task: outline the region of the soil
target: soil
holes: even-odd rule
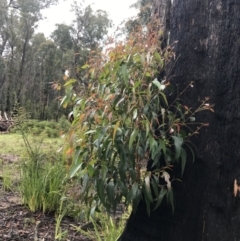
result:
[[[16,198],[14,193],[10,193],[2,192],[1,194],[0,201],[1,205],[0,210],[0,240],[7,241],[26,241],[30,240],[37,241],[51,241],[55,240],[55,230],[56,224],[55,217],[54,213],[45,214],[41,212],[37,212],[33,213],[29,211],[26,207],[16,203],[17,198]],[[61,223],[61,231],[62,233],[66,231],[66,236],[61,240],[70,241],[89,241],[89,239],[83,236],[78,232],[77,233],[71,225],[77,226],[81,226],[83,225],[72,218],[68,217],[64,217]]]
[[[3,177],[0,176],[0,241],[31,241],[29,240],[38,241],[51,241],[56,240],[55,237],[56,219],[54,213],[32,212],[26,207],[21,204],[21,200],[19,195],[17,192],[7,191],[3,191],[2,183]],[[61,233],[67,233],[61,240],[68,241],[89,241],[89,239],[83,236],[78,232],[74,229],[72,225],[79,227],[85,227],[86,224],[81,223],[70,217],[64,217],[61,222]],[[12,163],[17,161],[18,157],[11,155],[0,155],[0,158],[6,163]]]

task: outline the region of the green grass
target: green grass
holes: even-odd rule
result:
[[[23,139],[22,135],[18,133],[13,133],[9,134],[0,135],[0,176],[2,184],[2,189],[5,191],[17,191],[20,179],[20,171],[22,160],[28,158],[28,154],[26,146]],[[28,140],[30,145],[33,150],[39,149],[44,157],[45,155],[46,160],[52,160],[56,154],[57,150],[61,148],[63,144],[63,140],[60,138],[52,138],[40,136],[34,136],[30,134],[26,134]]]
[[[23,202],[32,211],[40,210],[45,211],[56,211],[56,227],[55,236],[56,240],[64,240],[68,230],[61,230],[60,225],[62,219],[65,215],[69,215],[78,218],[79,215],[85,208],[74,195],[76,195],[75,188],[80,184],[77,182],[70,182],[65,178],[67,175],[60,152],[56,153],[64,144],[64,139],[60,138],[50,138],[43,134],[47,130],[51,134],[50,126],[52,123],[48,124],[48,128],[42,128],[45,125],[34,122],[33,127],[37,133],[41,129],[40,134],[31,134],[32,127],[28,132],[23,131],[27,141],[27,148],[22,135],[18,132],[5,135],[0,135],[0,175],[3,191],[19,191]],[[92,227],[94,228],[85,231],[79,227],[73,226],[71,227],[88,237],[98,241],[103,240],[109,241],[116,240],[119,236],[124,228],[129,212],[117,221],[108,216],[104,211],[97,215],[97,221],[91,218]],[[64,202],[61,201],[64,196]],[[17,155],[18,159],[14,159]],[[84,221],[88,220],[83,218]]]
[[[92,224],[92,228],[85,230],[81,227],[72,225],[74,229],[87,237],[91,240],[102,241],[114,241],[118,240],[118,239],[122,233],[126,224],[126,222],[130,214],[131,210],[130,206],[127,212],[126,212],[121,216],[116,219],[110,216],[105,212],[104,211],[99,213],[94,217],[96,218],[90,217],[90,223]]]
[[[15,155],[20,156],[25,153],[26,153],[26,147],[23,139],[21,134],[10,134],[0,135],[0,155],[7,154]],[[62,146],[63,142],[64,141],[60,138],[52,138],[37,136],[33,136],[30,134],[28,134],[28,139],[30,144],[33,148],[35,147],[39,147],[39,143],[41,150],[45,153],[51,153],[55,152]]]
[[[64,117],[62,117],[58,122],[54,121],[48,121],[28,120],[24,120],[21,124],[17,125],[10,129],[11,133],[22,133],[22,130],[25,134],[28,133],[35,136],[40,136],[44,137],[57,138],[63,133],[67,132],[69,129],[71,125],[68,120]]]
[[[20,155],[23,150],[24,152],[25,147],[24,142],[21,135],[17,134],[8,134],[4,135],[0,135],[0,152],[1,154],[5,154]]]
[[[34,152],[26,161],[22,163],[21,168],[20,191],[22,199],[23,204],[27,205],[32,212],[34,212],[38,210],[42,210],[43,212],[50,211],[55,211],[59,208],[61,198],[65,191],[65,186],[63,182],[66,175],[66,171],[64,167],[60,156],[52,156],[50,163],[46,157],[40,153]]]
[[[15,133],[16,134],[0,135],[0,156],[1,160],[0,165],[0,175],[3,181],[3,190],[7,191],[12,189],[12,183],[17,182],[19,188],[23,203],[27,205],[31,211],[41,210],[46,211],[53,211],[58,208],[63,189],[63,180],[66,175],[61,156],[61,154],[56,152],[63,144],[62,138],[50,138],[39,136],[34,136],[30,134],[24,136],[27,143],[27,147],[22,135]]]

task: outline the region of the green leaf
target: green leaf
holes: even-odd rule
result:
[[[121,71],[124,81],[125,85],[127,85],[128,81],[128,80],[127,65],[125,64],[121,66]]]
[[[61,101],[60,106],[63,106],[63,108],[67,108],[68,105],[67,96],[64,96],[62,100]]]
[[[153,84],[158,87],[159,90],[161,90],[161,85],[157,78],[156,77],[153,81]]]
[[[186,153],[185,149],[181,148],[181,166],[182,176],[184,171],[185,170],[186,160]]]
[[[81,169],[83,163],[81,162],[82,163],[78,163],[74,164],[71,170],[69,176],[70,174],[70,178],[74,177],[75,175],[78,171],[79,170]]]
[[[150,187],[150,183],[148,187],[148,184],[145,179],[144,185],[144,189],[143,187],[144,193],[147,197],[150,202],[153,202],[153,199]],[[150,181],[150,178],[149,179]]]
[[[141,84],[143,83],[140,81],[136,81],[134,84],[133,88],[135,89]]]
[[[156,145],[152,146],[151,147],[151,159],[153,159],[154,160],[157,155],[161,150],[161,147],[157,145],[157,143],[155,140]],[[154,165],[157,163],[152,164]]]
[[[127,190],[126,184],[125,186],[123,182],[120,182],[122,181],[118,179],[117,182],[118,187],[119,187],[122,194],[126,197],[128,193],[128,188]]]
[[[158,175],[157,175],[153,173],[152,172],[151,181],[151,186],[154,192],[154,196],[155,194],[156,198],[159,194],[159,179]]]
[[[106,165],[102,165],[101,168],[101,170],[100,175],[103,180],[105,180],[108,172],[108,169]]]
[[[195,117],[191,117],[189,118],[191,122],[193,122],[197,119]]]
[[[160,68],[163,68],[164,64],[163,60],[160,55],[156,50],[154,53],[154,57],[156,58],[159,63]]]
[[[77,164],[78,163],[78,159],[81,152],[82,151],[80,147],[78,145],[75,150],[74,159],[74,164]]]
[[[168,201],[170,202],[172,209],[173,213],[175,208],[174,204],[173,191],[172,190],[168,190],[167,197],[168,197]]]
[[[90,217],[94,217],[95,211],[97,207],[98,206],[93,206],[90,210]]]
[[[127,196],[127,200],[129,203],[133,201],[132,200],[136,197],[137,191],[139,188],[139,184],[136,182],[134,182],[130,191]]]
[[[150,128],[150,126],[148,120],[146,120],[145,122],[146,136],[146,140],[149,134]]]
[[[86,64],[82,66],[81,69],[86,69],[90,67],[88,64]]]
[[[156,210],[160,205],[163,199],[167,192],[168,191],[164,188],[162,188],[160,192],[158,197],[157,197],[155,206],[153,210]]]
[[[162,91],[166,88],[166,86],[160,83],[156,77],[153,81],[153,84],[158,87],[159,90]]]
[[[159,93],[163,98],[164,101],[167,106],[168,104],[168,102],[165,94],[161,91]]]
[[[133,212],[135,213],[137,209],[137,207],[142,197],[142,194],[140,188],[139,190],[139,186],[138,183],[134,183],[132,188],[133,192],[132,190],[133,195],[131,196],[131,200],[128,201],[133,203],[132,204]]]
[[[86,132],[85,131],[85,135],[92,134],[98,132],[95,130],[90,130]]]
[[[165,156],[166,154],[166,144],[164,140],[160,139],[159,138],[159,144],[160,142],[161,151],[162,149]]]
[[[138,133],[138,129],[134,129],[130,137],[129,142],[129,149],[133,148],[132,147],[132,145],[135,140]]]
[[[136,109],[134,109],[133,114],[133,120],[135,120],[137,116],[138,112],[138,110]]]
[[[194,152],[192,148],[189,144],[185,143],[184,145],[186,145],[191,152],[193,160],[194,163],[195,160],[195,156]]]
[[[82,179],[82,186],[81,191],[84,192],[86,191],[84,190],[86,190],[89,179],[89,178],[88,174],[85,174]]]
[[[87,168],[89,176],[89,177],[93,177],[95,170],[96,170],[94,166],[90,165],[88,165]]]
[[[110,204],[111,203],[115,202],[114,201],[115,192],[114,189],[114,183],[110,181],[107,185],[107,193]]]
[[[135,182],[132,187],[132,197],[133,199],[136,195],[137,191],[139,188],[138,184],[139,183]]]
[[[145,179],[145,185],[147,189],[148,192],[151,192],[150,183],[151,172],[148,172],[146,175],[144,181]]]
[[[181,154],[181,149],[182,149],[181,147],[183,143],[183,138],[179,135],[177,136],[172,136],[173,141],[174,139],[175,152],[176,150],[175,156],[175,160],[178,160]]]
[[[64,85],[64,87],[65,87],[74,83],[78,80],[75,79],[71,79],[67,81]]]
[[[150,217],[151,208],[151,204],[153,201],[152,195],[151,192],[148,191],[145,185],[144,184],[145,188],[143,188],[144,197],[147,208],[147,212]]]
[[[135,196],[133,200],[133,204],[136,208],[135,209],[136,212],[136,209],[142,197],[142,193],[140,189],[138,189]]]
[[[100,199],[103,205],[105,204],[105,200],[104,189],[104,183],[102,179],[98,179],[98,181],[96,183],[97,192]]]
[[[113,143],[115,141],[116,133],[118,128],[120,124],[120,120],[119,120],[114,127],[113,136]]]

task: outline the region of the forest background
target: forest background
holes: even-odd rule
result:
[[[62,23],[57,23],[54,30],[49,34],[49,26],[51,30],[51,23],[44,24],[43,18],[51,12],[51,9],[55,9],[60,2],[56,0],[40,1],[25,0],[23,1],[12,1],[0,0],[0,110],[8,113],[8,116],[12,112],[16,103],[24,108],[30,115],[30,119],[47,120],[57,120],[63,115],[67,115],[70,109],[64,109],[60,107],[61,97],[63,93],[62,89],[53,87],[64,82],[63,77],[66,71],[73,78],[77,78],[79,83],[81,83],[81,79],[78,68],[86,62],[90,54],[94,51],[102,51],[102,47],[106,44],[108,40],[107,36],[109,29],[114,26],[107,12],[103,10],[95,10],[99,3],[92,7],[82,1],[73,3],[71,15],[66,10],[66,14],[62,18]],[[51,22],[52,16],[61,16],[61,12],[53,12],[50,17]],[[111,32],[113,36],[113,30]]]

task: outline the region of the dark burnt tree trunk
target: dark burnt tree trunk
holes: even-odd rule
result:
[[[240,196],[234,197],[233,192],[234,179],[240,180],[240,0],[172,0],[169,20],[170,42],[179,41],[175,46],[176,57],[179,57],[170,75],[175,83],[181,88],[191,81],[195,81],[194,87],[185,97],[185,101],[189,106],[194,105],[206,96],[211,98],[210,102],[215,104],[215,113],[199,113],[198,118],[210,124],[208,128],[201,131],[196,143],[199,151],[197,159],[193,164],[189,163],[184,175],[182,184],[175,185],[175,193],[176,209],[174,213],[164,204],[148,218],[143,202],[138,208],[136,214],[132,214],[120,241],[126,241],[135,240],[164,241],[240,241]],[[161,5],[160,1],[155,1]]]

